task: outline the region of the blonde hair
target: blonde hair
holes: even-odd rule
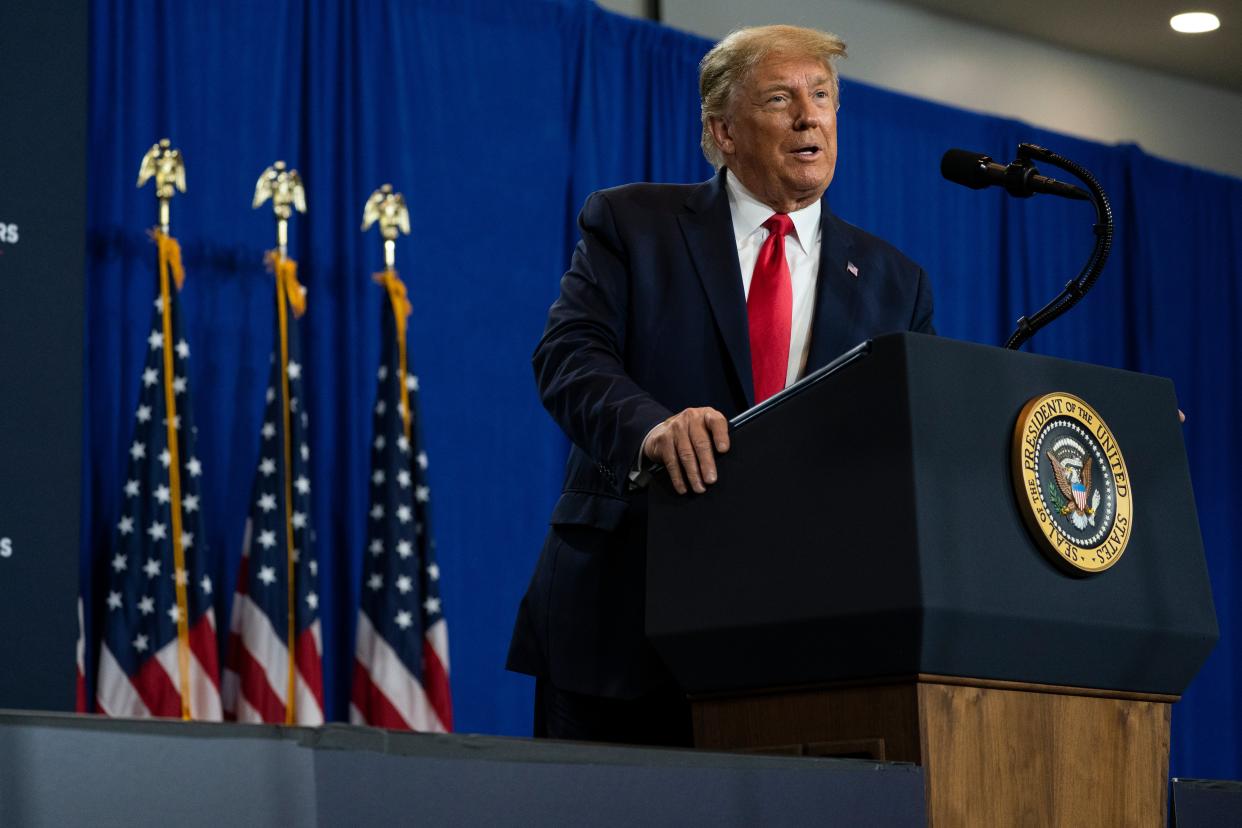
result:
[[[799,58],[804,57],[821,60],[831,77],[834,106],[839,102],[838,79],[834,61],[846,55],[846,44],[833,33],[787,25],[771,25],[736,30],[714,46],[701,60],[699,81],[701,101],[701,147],[706,158],[717,170],[724,165],[724,160],[712,136],[709,122],[713,118],[723,118],[735,91],[747,82],[752,71],[766,57],[777,54]]]

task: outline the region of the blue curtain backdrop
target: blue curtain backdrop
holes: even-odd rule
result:
[[[537,403],[528,360],[575,239],[573,217],[588,191],[633,180],[695,181],[711,174],[698,152],[696,63],[710,44],[696,37],[602,12],[586,0],[370,2],[306,0],[180,4],[93,1],[83,576],[106,545],[116,517],[153,292],[152,252],[143,231],[154,222],[153,193],[133,188],[139,158],[154,140],[167,135],[186,154],[189,192],[173,201],[173,232],[183,244],[189,280],[182,296],[202,459],[209,568],[217,589],[217,619],[226,626],[255,463],[272,327],[273,284],[261,261],[274,236],[271,213],[248,208],[257,174],[278,157],[302,171],[310,210],[293,222],[292,249],[310,293],[305,338],[315,526],[321,558],[327,712],[337,719],[346,713],[367,494],[366,480],[382,292],[369,277],[381,264],[379,238],[358,232],[363,201],[378,184],[390,182],[407,196],[414,233],[399,245],[398,263],[412,296],[411,348],[421,387],[444,597],[450,628],[456,720],[460,731],[529,734],[531,681],[502,670],[510,626],[559,487],[566,442]],[[994,344],[1077,271],[1091,246],[1089,206],[1052,200],[1019,201],[949,186],[937,174],[942,150],[962,145],[1008,159],[1019,140],[1047,144],[1094,171],[1114,200],[1119,230],[1113,256],[1095,292],[1031,343],[1035,351],[1172,377],[1189,418],[1185,432],[1222,634],[1221,643],[1173,715],[1174,774],[1242,778],[1242,695],[1239,691],[1238,526],[1242,352],[1236,321],[1242,314],[1242,182],[1154,159],[1133,146],[1100,145],[847,82],[842,90],[839,166],[830,194],[838,214],[897,243],[933,275],[939,330],[947,336]],[[101,614],[98,603],[87,612],[92,640]]]

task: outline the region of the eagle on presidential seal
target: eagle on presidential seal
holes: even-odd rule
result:
[[[1062,516],[1067,518],[1080,530],[1089,525],[1095,526],[1095,512],[1102,497],[1098,488],[1092,489],[1092,459],[1084,448],[1075,440],[1068,436],[1056,441],[1047,455],[1054,474],[1057,489],[1063,498],[1054,497],[1054,503]]]

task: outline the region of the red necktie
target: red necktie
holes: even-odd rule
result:
[[[794,229],[792,221],[787,214],[774,214],[762,225],[770,232],[760,249],[751,281],[747,304],[755,403],[761,402],[784,388],[786,379],[790,344],[792,309],[792,284],[785,253],[785,236]]]

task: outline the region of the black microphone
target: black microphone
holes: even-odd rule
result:
[[[1006,166],[994,162],[991,157],[972,151],[954,148],[945,152],[941,162],[941,176],[950,181],[974,189],[983,189],[990,186],[1003,186],[1010,195],[1026,199],[1037,193],[1045,193],[1078,200],[1091,200],[1091,196],[1077,186],[1040,175],[1035,167],[1029,163],[1013,162]]]

